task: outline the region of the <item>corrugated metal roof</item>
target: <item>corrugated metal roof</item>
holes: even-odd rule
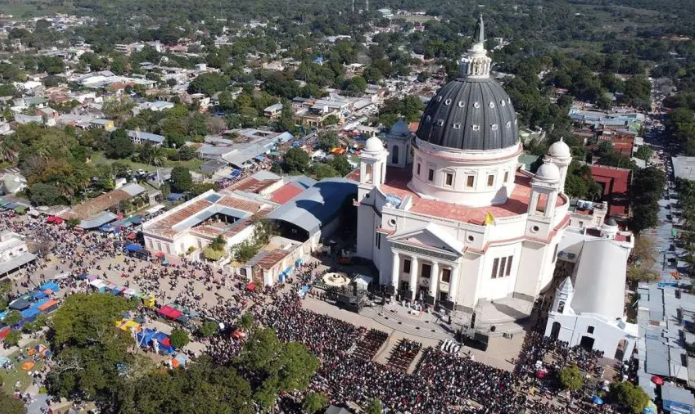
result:
[[[26,264],[31,262],[37,258],[37,256],[29,252],[25,252],[17,257],[11,260],[0,263],[0,275],[3,275],[12,271]]]
[[[695,406],[695,398],[691,392],[686,389],[674,386],[668,383],[661,386],[661,396],[664,401],[670,401],[688,405],[692,407]]]
[[[311,234],[317,233],[322,225],[327,224],[333,220],[347,198],[356,193],[357,185],[354,181],[340,178],[332,178],[323,180],[295,197],[287,203],[270,213],[267,218],[291,223]]]

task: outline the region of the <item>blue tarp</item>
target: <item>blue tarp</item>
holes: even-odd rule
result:
[[[125,249],[130,252],[140,252],[144,251],[144,247],[138,244],[130,244],[125,246]]]
[[[255,159],[260,162],[264,161],[266,159],[265,156],[264,156],[258,155],[260,156],[256,156]]]
[[[184,194],[182,193],[171,193],[167,196],[166,200],[172,202],[177,201],[183,197],[184,197]]]
[[[53,281],[45,283],[41,286],[40,287],[41,291],[50,290],[55,293],[60,291],[59,285],[55,282]]]
[[[37,299],[41,299],[46,297],[47,295],[43,291],[39,290],[31,292],[32,298]]]
[[[31,320],[40,314],[40,310],[39,310],[35,308],[30,308],[20,312],[24,320]]]

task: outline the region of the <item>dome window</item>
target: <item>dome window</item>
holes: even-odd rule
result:
[[[508,128],[511,128],[511,123],[509,120],[506,124],[507,129]]]
[[[494,102],[491,101],[489,104],[490,109],[491,108],[494,108],[495,106]]]
[[[425,120],[426,122],[430,122],[431,121],[431,117],[432,116],[428,115]]]
[[[461,129],[461,123],[454,123],[453,125],[453,129]]]
[[[463,101],[459,101],[458,104],[459,107],[463,108],[465,105]]]
[[[442,100],[442,96],[438,96],[437,98],[437,102],[441,102]]]
[[[480,105],[479,102],[475,102],[474,104],[474,108],[478,109],[479,107],[480,109]]]
[[[514,125],[517,125],[518,123],[517,119],[514,120]]]
[[[511,103],[511,98],[507,98],[507,101],[510,105]]]
[[[505,101],[503,100],[501,100],[500,103],[502,107],[505,107],[506,105]]]
[[[442,126],[444,126],[444,121],[443,119],[439,119],[437,122],[437,125],[441,127]]]
[[[492,124],[491,126],[491,130],[496,131],[498,130],[498,124]]]
[[[452,101],[450,100],[452,99],[448,99],[446,100],[445,101],[445,105],[450,105]]]
[[[478,125],[474,125],[476,124],[472,125],[472,130],[474,131],[478,131],[480,130],[480,126]]]

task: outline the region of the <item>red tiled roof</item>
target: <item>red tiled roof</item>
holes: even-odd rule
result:
[[[288,183],[284,185],[284,186],[272,193],[271,200],[272,201],[279,204],[284,204],[299,194],[304,190],[293,183]]]
[[[257,265],[264,270],[269,270],[275,265],[287,256],[293,252],[290,250],[280,249],[276,249],[271,251],[258,261]]]
[[[532,178],[518,171],[515,177],[515,188],[506,203],[499,205],[480,207],[473,207],[422,198],[408,188],[407,184],[411,178],[411,171],[407,169],[393,168],[387,168],[387,181],[380,189],[387,194],[392,194],[400,197],[411,196],[412,204],[409,211],[436,217],[478,224],[483,224],[487,212],[497,218],[510,217],[527,213],[531,192],[530,182]],[[557,206],[565,205],[566,199],[558,197]]]
[[[627,215],[628,211],[629,202],[627,198],[631,176],[631,170],[622,168],[594,165],[590,165],[590,167],[594,180],[603,186],[603,199],[609,203],[609,214],[622,216]]]

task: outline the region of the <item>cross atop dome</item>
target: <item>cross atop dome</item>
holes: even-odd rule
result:
[[[489,78],[491,67],[491,59],[487,56],[487,52],[485,46],[484,22],[481,14],[477,23],[473,39],[473,45],[468,51],[466,56],[462,57],[460,61],[460,75],[469,78]]]

